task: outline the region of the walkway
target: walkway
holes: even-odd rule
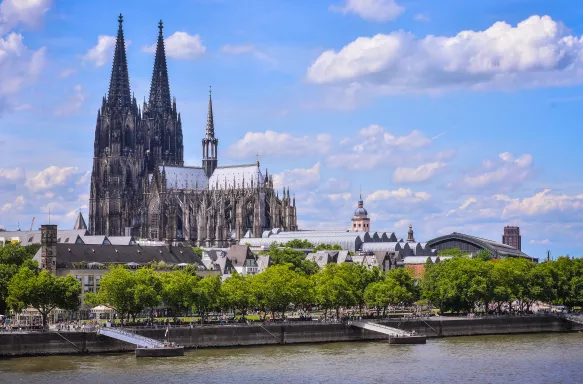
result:
[[[129,343],[134,344],[139,347],[154,348],[164,348],[164,344],[157,340],[145,337],[129,331],[119,328],[100,328],[97,332],[102,335]]]
[[[349,325],[369,330],[387,335],[393,337],[408,337],[412,336],[410,332],[404,331],[400,329],[387,326],[371,322],[365,321],[349,321],[348,324]]]

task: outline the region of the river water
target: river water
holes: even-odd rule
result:
[[[427,340],[427,345],[398,346],[380,342],[361,342],[196,350],[187,351],[184,357],[160,359],[136,359],[133,354],[117,354],[74,356],[58,356],[8,359],[0,360],[0,383],[48,383],[52,384],[81,383],[167,384],[172,383],[275,383],[280,384],[295,383],[529,383],[583,383],[583,333],[555,334],[466,337]]]

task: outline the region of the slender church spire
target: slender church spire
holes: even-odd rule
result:
[[[209,95],[208,110],[207,114],[206,133],[206,138],[207,138],[211,139],[215,137],[214,134],[214,122],[212,104],[212,88],[209,88]]]
[[[131,97],[127,60],[125,48],[125,43],[122,24],[123,24],[123,17],[120,13],[118,20],[119,24],[116,43],[111,75],[108,98],[108,103],[110,106],[117,107],[131,106],[132,102]]]
[[[160,19],[159,26],[159,33],[157,42],[156,53],[153,72],[149,99],[150,107],[156,110],[161,111],[170,110],[172,106],[169,83],[166,57],[163,34],[163,23]]]

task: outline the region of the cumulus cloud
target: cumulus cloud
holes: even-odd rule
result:
[[[428,180],[437,174],[439,170],[445,167],[445,163],[441,162],[431,162],[433,163],[423,164],[416,168],[398,167],[394,172],[393,177],[393,181],[397,183],[412,183],[423,182]]]
[[[289,187],[296,190],[299,188],[315,185],[319,183],[321,178],[320,171],[320,163],[318,162],[312,167],[307,169],[299,168],[289,170],[273,175],[274,188]]]
[[[529,241],[529,244],[537,244],[546,245],[551,243],[548,239],[538,240],[534,240],[534,239]]]
[[[408,154],[412,148],[419,148],[427,146],[432,141],[416,130],[404,136],[397,136],[388,132],[383,128],[377,125],[371,125],[360,130],[358,137],[353,140],[343,140],[344,145],[352,145],[349,151],[344,151],[340,154],[335,154],[331,155],[327,158],[327,162],[334,166],[354,170],[371,169],[381,164],[394,163],[397,153]]]
[[[190,35],[185,32],[178,31],[165,39],[165,52],[168,57],[179,60],[183,60],[196,59],[205,53],[206,49],[199,35]],[[156,43],[152,44],[153,45],[143,47],[143,52],[155,53],[156,49]]]
[[[24,196],[20,195],[21,196],[17,196],[15,200],[11,202],[8,202],[2,205],[0,209],[1,212],[12,212],[22,210],[22,209],[25,205],[26,202]]]
[[[68,116],[78,111],[83,105],[85,101],[86,96],[81,85],[78,84],[73,87],[74,93],[68,97],[67,101],[63,104],[57,107],[54,112],[55,116]]]
[[[410,189],[400,188],[396,190],[379,190],[374,192],[370,194],[366,197],[366,202],[369,203],[388,200],[396,200],[398,201],[415,203],[429,200],[432,196],[426,192],[415,192]]]
[[[551,189],[546,189],[537,193],[533,196],[524,198],[511,198],[502,194],[498,194],[494,195],[494,199],[506,203],[502,213],[504,217],[523,216],[521,215],[532,216],[545,215],[545,214],[561,212],[573,215],[580,213],[583,209],[583,194],[575,195],[557,194],[553,194]]]
[[[24,86],[33,82],[41,71],[45,64],[45,48],[43,47],[35,51],[30,51],[25,45],[23,35],[13,32],[4,37],[0,37],[0,113],[5,109],[18,109],[20,105],[15,100],[16,96]]]
[[[76,167],[64,167],[50,166],[45,169],[34,176],[27,178],[26,185],[31,192],[39,192],[61,186],[66,185],[70,180],[80,176],[83,173]]]
[[[237,158],[241,158],[255,156],[259,147],[260,156],[305,156],[314,153],[325,153],[330,150],[332,142],[332,137],[328,134],[320,134],[313,136],[296,137],[287,133],[281,133],[268,130],[264,132],[247,132],[243,138],[238,141],[229,148],[230,155]]]
[[[36,28],[43,20],[46,13],[50,8],[53,1],[51,0],[5,0],[0,3],[0,35],[4,34],[19,25],[23,25],[28,28]]]
[[[350,13],[355,14],[366,20],[378,22],[383,22],[395,20],[399,16],[405,11],[405,8],[397,4],[396,0],[345,0],[344,5],[332,5],[328,8],[332,11],[339,12],[346,14]]]
[[[242,55],[247,54],[251,55],[256,58],[256,59],[274,64],[277,62],[275,59],[264,53],[258,50],[255,46],[250,44],[246,44],[236,45],[226,44],[221,47],[221,51],[224,53],[234,55]]]
[[[116,36],[100,35],[98,37],[98,41],[96,45],[88,50],[86,54],[82,56],[82,61],[93,62],[95,67],[102,67],[113,55],[114,48],[116,43]],[[129,45],[127,41],[125,45]]]
[[[372,37],[359,37],[338,51],[327,50],[316,59],[307,71],[307,79],[315,84],[347,83],[357,82],[372,85],[381,91],[387,93],[418,92],[432,92],[463,88],[481,89],[488,88],[510,88],[556,86],[579,84],[583,83],[583,38],[569,34],[568,29],[548,16],[532,16],[514,26],[504,22],[497,22],[484,31],[463,31],[452,37],[430,35],[421,39],[410,33],[398,31],[387,34],[378,34]]]
[[[496,185],[508,188],[520,184],[532,174],[532,156],[529,154],[524,154],[515,159],[512,153],[506,152],[499,154],[499,161],[492,161],[488,160],[483,163],[484,171],[473,175],[466,175],[464,178],[464,185],[474,188],[481,188]]]
[[[470,197],[462,204],[456,209],[450,210],[447,212],[446,216],[450,216],[455,213],[458,212],[465,211],[472,203],[476,203],[477,201],[478,200],[474,197]]]

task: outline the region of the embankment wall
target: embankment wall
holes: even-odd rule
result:
[[[169,330],[169,340],[189,348],[203,348],[305,343],[317,343],[366,340],[385,340],[386,336],[378,333],[341,324],[320,323],[308,324],[303,323],[297,324],[287,323],[285,324],[199,327],[191,328],[174,328]],[[471,319],[411,320],[402,321],[394,320],[384,322],[386,325],[410,331],[430,337],[470,336],[476,335],[561,332],[580,330],[581,326],[561,318],[549,317],[522,317],[508,318]],[[67,332],[60,334],[52,333],[24,333],[0,334],[0,357],[62,354],[124,352],[136,350],[133,345],[90,332]],[[141,335],[160,340],[164,339],[165,329],[148,329],[137,331]]]

